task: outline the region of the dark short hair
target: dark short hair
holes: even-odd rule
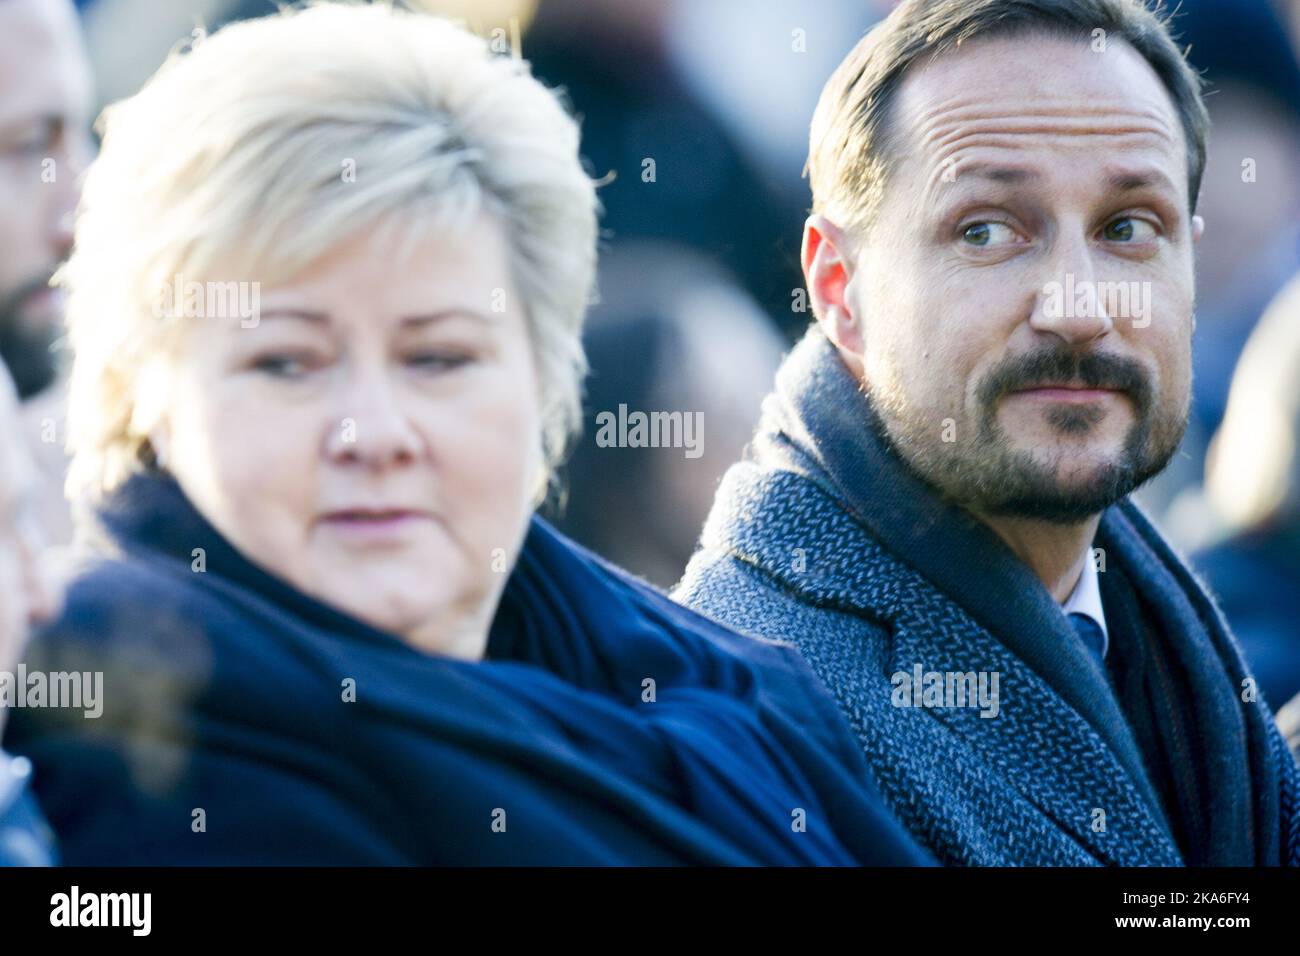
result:
[[[1170,35],[1170,15],[1161,0],[1148,5],[1138,0],[905,0],[855,45],[824,86],[812,123],[806,173],[811,181],[814,211],[828,213],[845,229],[866,228],[877,211],[889,169],[888,112],[908,67],[923,56],[938,56],[976,38],[1034,33],[1084,39],[1094,37],[1099,29],[1108,41],[1124,40],[1151,65],[1170,95],[1182,125],[1187,145],[1189,205],[1194,212],[1205,163],[1209,119],[1203,100],[1201,77],[1188,63]]]

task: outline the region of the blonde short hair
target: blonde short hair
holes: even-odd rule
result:
[[[445,228],[447,220],[488,208],[502,223],[510,250],[512,274],[527,320],[539,382],[543,453],[549,478],[581,422],[582,322],[594,285],[598,201],[580,161],[578,126],[553,93],[531,76],[527,63],[491,52],[486,42],[447,21],[383,5],[319,2],[228,26],[172,55],[136,95],[107,108],[101,118],[102,150],[86,176],[71,258],[58,277],[69,290],[68,324],[74,357],[69,400],[70,495],[100,496],[143,467],[157,403],[142,399],[141,370],[165,350],[180,323],[154,314],[159,291],[176,275],[214,280],[214,271],[285,281],[360,230],[397,220],[416,229]]]

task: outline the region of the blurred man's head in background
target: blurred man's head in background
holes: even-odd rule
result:
[[[70,249],[78,178],[89,154],[90,69],[80,35],[76,12],[70,0],[0,0],[0,353],[23,399],[50,385],[58,370],[50,347],[60,332],[62,316],[61,294],[48,286],[52,273]]]

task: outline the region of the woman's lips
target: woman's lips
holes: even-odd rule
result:
[[[423,523],[429,519],[427,513],[404,509],[348,509],[325,513],[320,520],[320,525],[347,540],[363,544],[370,543],[377,544],[402,542]]]

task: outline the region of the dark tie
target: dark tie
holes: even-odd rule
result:
[[[1068,618],[1084,647],[1104,672],[1105,668],[1103,656],[1104,636],[1100,626],[1089,616],[1079,613],[1071,613]]]

